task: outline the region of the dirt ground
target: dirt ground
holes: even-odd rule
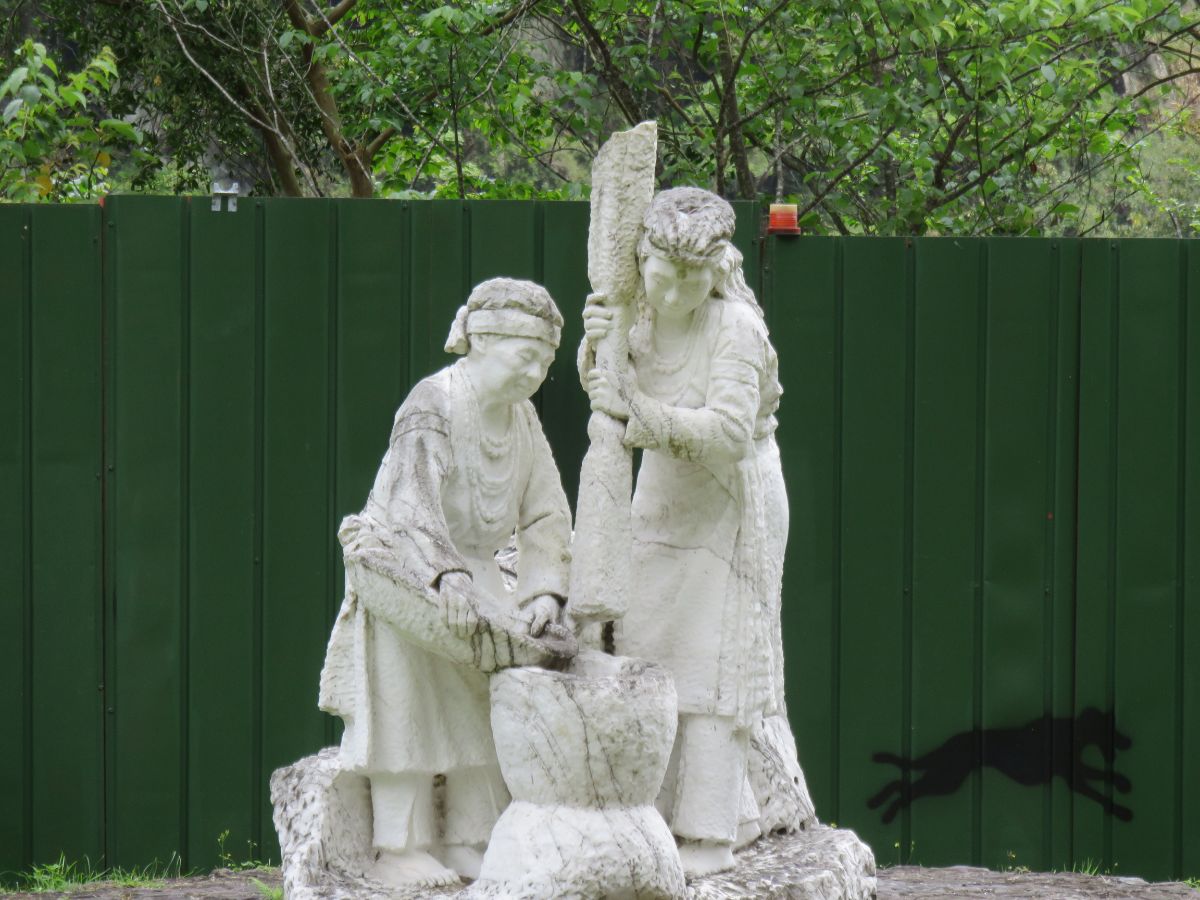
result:
[[[1057,900],[1200,900],[1200,892],[1180,883],[1147,883],[1135,878],[1120,878],[1069,873],[1033,873],[999,872],[967,867],[940,868],[936,869],[907,866],[881,869],[878,876],[878,900],[921,900],[925,898],[981,898]],[[243,871],[217,870],[211,874],[167,881],[159,888],[131,888],[110,885],[80,888],[68,894],[5,894],[3,900],[45,900],[50,897],[69,897],[73,900],[248,900],[270,900],[278,895],[280,876],[278,870],[255,870]]]

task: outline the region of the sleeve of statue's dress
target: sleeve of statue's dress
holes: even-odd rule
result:
[[[764,358],[762,326],[755,320],[756,312],[747,305],[730,303],[713,324],[712,353],[703,407],[693,408],[672,406],[640,393],[630,400],[631,411],[625,439],[628,446],[661,451],[681,459],[701,463],[735,462],[746,455],[751,445],[760,402],[759,380]]]
[[[440,387],[428,379],[417,386],[397,414],[388,449],[364,514],[348,519],[342,535],[366,532],[370,539],[362,544],[376,544],[385,554],[393,570],[411,590],[433,597],[443,573],[469,570],[451,538],[442,508],[441,488],[452,463],[447,397]]]
[[[525,404],[525,415],[531,439],[531,470],[529,480],[521,500],[517,529],[518,565],[517,602],[522,606],[541,594],[551,594],[566,599],[570,559],[571,518],[569,507],[550,448],[531,405]]]

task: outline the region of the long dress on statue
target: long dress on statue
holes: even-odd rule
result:
[[[405,575],[400,602],[438,603],[438,583],[446,572],[469,572],[475,587],[516,609],[542,593],[565,597],[569,562],[570,512],[550,450],[532,405],[527,401],[513,405],[508,440],[491,447],[482,432],[474,389],[461,361],[419,382],[397,413],[387,450],[364,510],[343,520],[338,536],[346,552],[374,551],[398,562]],[[340,755],[344,768],[365,773],[442,773],[497,764],[489,720],[488,675],[413,643],[383,609],[373,609],[361,600],[348,576],[345,597],[330,640],[321,680],[319,707],[346,720]],[[508,544],[515,531],[521,558],[515,593],[505,589],[494,553]],[[496,816],[507,801],[507,795],[495,797]]]
[[[796,827],[814,818],[784,707],[780,608],[782,569],[789,515],[775,433],[780,395],[777,357],[758,309],[747,302],[712,298],[696,311],[684,348],[675,359],[666,359],[652,347],[649,321],[643,317],[629,335],[637,384],[648,399],[634,405],[626,432],[626,444],[644,449],[632,503],[632,582],[638,590],[615,636],[617,652],[665,664],[675,679],[681,715],[720,716],[750,735],[748,777],[740,818],[757,832]]]

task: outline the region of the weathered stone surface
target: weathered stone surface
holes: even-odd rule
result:
[[[654,768],[665,766],[661,745],[670,746],[673,728],[670,681],[655,666],[636,676],[645,663],[603,657],[619,672],[616,678],[515,670],[499,688],[502,725],[497,734],[501,762],[514,769],[544,761],[554,766],[555,753],[566,751],[579,777],[566,781],[513,779],[515,799],[497,823],[478,883],[466,887],[401,889],[371,881],[371,814],[366,779],[337,769],[337,748],[329,748],[276,771],[270,781],[275,823],[283,849],[283,882],[288,899],[408,900],[419,897],[500,898],[693,898],[697,900],[749,900],[753,898],[813,900],[869,900],[876,887],[871,851],[849,831],[818,826],[789,835],[766,837],[736,855],[736,870],[690,880],[685,890],[674,841],[661,817],[644,798],[656,791]],[[612,731],[590,728],[590,712],[569,712],[577,701],[583,710],[602,705],[610,720],[623,705],[609,702],[617,691],[635,689],[641,697],[624,707],[628,716],[640,709],[641,750],[619,745]],[[550,711],[522,735],[519,730],[523,714],[536,707]],[[571,791],[575,806],[552,803],[556,788]],[[579,793],[579,783],[593,786]]]
[[[512,770],[544,761],[554,766],[555,753],[566,752],[579,777],[567,781],[514,779],[514,799],[497,824],[478,883],[466,887],[405,889],[385,886],[371,880],[371,811],[366,778],[338,770],[336,748],[329,748],[276,771],[271,780],[274,819],[283,850],[283,884],[287,900],[346,898],[353,900],[408,900],[420,897],[499,898],[693,898],[697,900],[750,900],[754,898],[812,900],[869,900],[876,887],[871,851],[850,832],[819,826],[790,835],[766,837],[738,854],[736,870],[690,880],[685,890],[674,841],[662,819],[645,798],[656,790],[654,768],[660,781],[674,726],[671,682],[653,666],[639,677],[633,673],[646,664],[631,660],[614,660],[617,678],[514,670],[498,690],[503,725],[496,733],[501,762]],[[641,698],[625,706],[627,716],[640,709],[642,749],[636,753],[616,740],[612,731],[591,729],[589,713],[569,712],[576,701],[584,710],[602,704],[608,718],[618,714],[613,692],[636,689]],[[555,788],[572,791],[573,806],[553,803]],[[538,706],[549,711],[538,723],[520,715]],[[533,726],[523,736],[518,730],[522,721]],[[579,794],[580,783],[593,786]]]
[[[270,783],[273,817],[282,852],[282,872],[285,895],[290,900],[306,900],[339,896],[353,896],[366,900],[390,896],[386,889],[367,880],[365,876],[369,868],[372,831],[371,809],[367,778],[340,770],[338,748],[330,747],[273,772]]]
[[[683,898],[685,881],[674,839],[653,804],[665,772],[675,734],[676,702],[672,680],[663,669],[645,662],[585,650],[562,673],[533,668],[510,669],[491,679],[492,727],[501,768],[513,799],[493,830],[478,882],[466,896],[518,898],[577,897]]]
[[[872,900],[876,893],[876,873],[873,853],[852,831],[824,826],[817,826],[789,835],[766,837],[736,855],[737,867],[733,870],[689,881],[688,900]]]

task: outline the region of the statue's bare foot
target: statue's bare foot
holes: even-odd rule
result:
[[[697,877],[731,869],[736,866],[731,845],[727,843],[681,841],[678,848],[684,872],[687,877]]]
[[[460,880],[458,875],[438,862],[432,855],[420,850],[393,851],[380,849],[379,855],[370,873],[372,879],[393,887],[414,886],[432,888],[459,884]]]
[[[441,849],[438,855],[443,864],[456,872],[464,878],[474,880],[479,877],[483,856],[482,851],[476,847],[468,845],[447,845]]]

